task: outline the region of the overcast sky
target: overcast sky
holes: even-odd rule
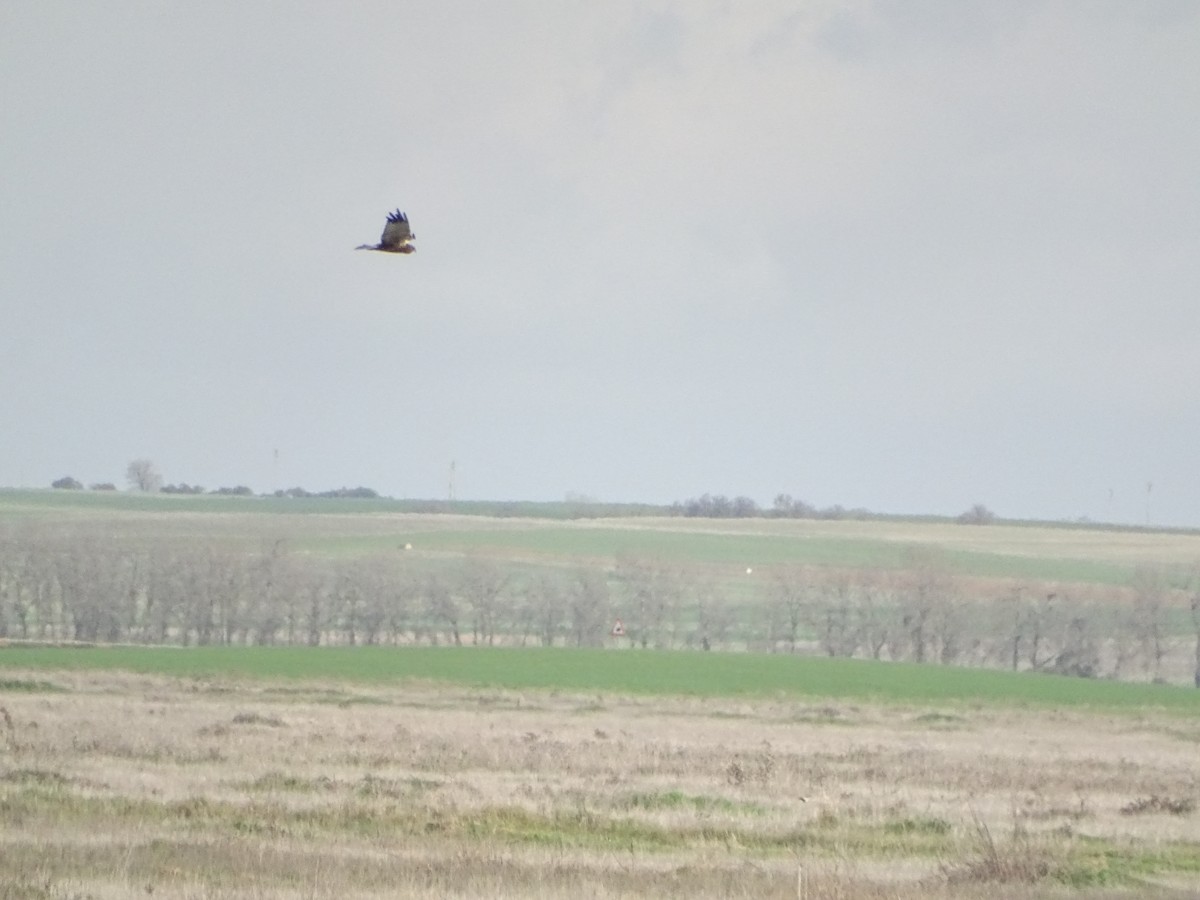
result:
[[[168,482],[318,490],[361,484],[397,497],[445,498],[453,459],[460,499],[560,499],[569,492],[611,501],[668,502],[702,494],[747,495],[768,506],[776,494],[882,512],[957,514],[978,501],[1002,516],[1200,526],[1200,4],[1193,2],[606,0],[431,2],[101,2],[6,0],[0,17],[0,485],[40,487],[61,476],[122,484],[129,460],[151,458]],[[410,256],[357,252],[397,206],[409,212],[419,251]]]

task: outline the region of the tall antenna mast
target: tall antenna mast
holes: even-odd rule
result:
[[[456,461],[452,459],[449,465],[448,484],[448,498],[452,503],[455,499]]]

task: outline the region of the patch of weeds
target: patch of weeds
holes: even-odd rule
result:
[[[627,801],[628,806],[637,809],[651,810],[668,809],[691,809],[702,813],[719,812],[735,814],[764,815],[767,809],[760,804],[734,801],[726,798],[697,795],[689,795],[677,790],[665,792],[631,794]]]
[[[24,679],[0,679],[0,692],[25,693],[68,693],[67,689],[47,681]]]
[[[315,778],[309,778],[278,772],[270,772],[240,786],[245,791],[312,793],[327,792],[336,789],[338,783],[326,776],[319,776]]]
[[[283,720],[273,716],[265,716],[255,712],[237,714],[232,718],[232,723],[238,725],[263,725],[271,727],[285,727],[285,723]]]
[[[234,692],[234,688],[230,684],[212,682],[201,678],[194,678],[187,686],[187,690],[192,693],[203,694],[227,695]]]
[[[346,709],[355,706],[387,706],[391,705],[387,700],[378,697],[366,695],[352,695],[339,700],[336,705],[339,709]]]
[[[608,708],[602,701],[585,701],[576,706],[571,710],[572,714],[577,715],[597,713],[606,711]]]
[[[1052,876],[1054,881],[1075,889],[1127,886],[1138,882],[1131,870],[1122,860],[1106,855],[1096,855],[1066,860]]]
[[[262,688],[262,693],[266,695],[279,695],[289,699],[310,699],[310,695],[317,695],[328,694],[339,695],[343,692],[332,689],[317,689],[305,687],[283,686],[272,686]]]
[[[1086,798],[1080,797],[1076,806],[1050,805],[1042,807],[1037,806],[1035,799],[1027,801],[1025,807],[1017,812],[1018,818],[1036,821],[1045,821],[1059,819],[1067,819],[1073,821],[1080,821],[1094,815],[1087,804]]]
[[[818,814],[813,824],[815,827],[826,830],[830,830],[836,828],[840,825],[840,821],[838,817],[832,810],[827,807],[823,807]]]
[[[1188,815],[1196,810],[1196,801],[1190,797],[1173,798],[1156,795],[1151,796],[1139,798],[1127,804],[1119,810],[1122,815],[1128,816],[1165,813],[1180,816]]]
[[[1075,841],[1071,853],[1064,859],[1063,864],[1052,876],[1053,880],[1074,888],[1101,887],[1126,887],[1145,883],[1146,878],[1166,873],[1200,873],[1200,846],[1193,842],[1170,842],[1143,849],[1127,846],[1115,846],[1106,840],[1098,838],[1080,838]]]
[[[839,708],[830,706],[824,706],[810,709],[800,710],[793,714],[789,720],[794,723],[831,725],[829,724],[845,725],[854,724],[851,720],[847,718],[844,712]]]
[[[914,718],[913,722],[926,728],[943,729],[962,727],[968,724],[966,719],[959,715],[933,711],[921,714]]]
[[[472,698],[477,706],[485,708],[517,709],[522,707],[523,701],[520,695],[505,693],[482,693],[476,695]]]
[[[951,823],[939,817],[929,817],[927,818],[906,818],[901,820],[890,822],[884,825],[884,832],[889,834],[912,835],[917,834],[940,835],[948,835],[953,831]]]
[[[52,891],[52,886],[50,882],[35,883],[27,880],[22,880],[13,883],[9,883],[0,885],[0,900],[61,900],[61,896]]]
[[[373,695],[357,694],[338,689],[328,688],[294,687],[271,687],[263,690],[262,694],[282,698],[288,703],[301,702],[334,705],[340,708],[345,708],[355,705],[391,705],[387,700]]]
[[[368,774],[363,777],[354,788],[354,793],[360,797],[367,797],[396,799],[407,798],[442,787],[442,782],[434,780],[415,777],[400,779],[382,778]]]
[[[943,866],[943,873],[949,883],[956,884],[1032,884],[1060,876],[1071,869],[1060,855],[1053,852],[1047,844],[1033,842],[1023,830],[1015,830],[1010,841],[997,840],[986,823],[976,819],[975,824],[974,839],[967,856],[955,863]]]
[[[765,786],[772,780],[776,770],[776,757],[769,745],[765,745],[763,750],[752,754],[740,754],[732,759],[725,768],[726,782],[733,786],[741,786],[748,783],[755,783]]]
[[[1200,845],[1193,841],[1165,843],[1154,848],[1137,851],[1109,852],[1108,857],[1121,861],[1133,874],[1146,874],[1162,872],[1175,872],[1200,873]]]
[[[914,857],[937,858],[951,852],[955,847],[954,828],[948,821],[934,817],[923,818],[911,817],[882,822],[858,822],[851,817],[840,817],[827,809],[822,809],[812,823],[809,837],[813,844],[840,852],[853,852],[857,854],[887,857]]]
[[[634,849],[651,852],[672,850],[694,845],[717,842],[734,843],[747,849],[774,850],[795,846],[803,839],[795,835],[765,835],[714,827],[690,828],[671,828],[630,819],[610,818],[585,810],[547,815],[511,807],[499,807],[480,810],[461,819],[456,829],[474,838],[485,838],[558,847],[619,849],[629,851]]]
[[[30,785],[59,788],[69,786],[77,780],[54,771],[34,769],[15,769],[0,774],[0,781],[21,785]]]

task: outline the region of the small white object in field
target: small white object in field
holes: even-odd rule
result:
[[[747,567],[746,572],[748,575],[752,574],[753,570],[751,567]]]
[[[413,547],[411,543],[406,543],[404,546],[404,550],[408,551],[413,549]]]

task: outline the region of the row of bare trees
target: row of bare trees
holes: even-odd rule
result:
[[[249,553],[239,544],[166,538],[117,538],[85,530],[0,531],[0,639],[202,645],[438,643],[472,644],[521,643],[600,645],[611,617],[609,585],[601,570],[549,571],[520,579],[483,556],[429,563],[402,553],[337,561],[290,551],[286,540],[266,541]]]
[[[1002,585],[954,575],[934,562],[920,562],[904,572],[783,569],[776,574],[773,595],[774,635],[790,648],[812,641],[826,655],[1032,670],[1085,677],[1165,679],[1168,659],[1194,644],[1196,684],[1200,688],[1200,578],[1181,576],[1172,580],[1160,568],[1137,569],[1129,585],[1044,584],[1010,581]]]
[[[615,617],[623,620],[626,641],[641,648],[737,648],[1044,671],[1088,677],[1165,678],[1168,659],[1193,650],[1200,686],[1200,581],[1146,568],[1124,586],[981,582],[955,574],[934,556],[914,556],[903,570],[840,570],[787,565],[740,579],[717,578],[710,569],[632,555],[589,567],[514,566],[481,556],[430,559],[401,551],[379,556],[331,559],[290,550],[287,540],[264,540],[248,552],[244,543],[147,536],[112,536],[83,527],[0,531],[0,638],[203,645],[444,643],[597,646],[608,642]]]

